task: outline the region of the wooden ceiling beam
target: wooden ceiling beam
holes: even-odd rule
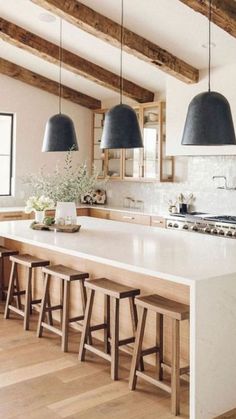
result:
[[[212,0],[212,22],[213,22],[222,29],[227,32],[234,37],[236,37],[236,0]],[[200,13],[208,18],[209,12],[209,0],[179,0],[183,3],[191,8],[195,11]]]
[[[117,47],[120,47],[120,42],[121,26],[117,23],[90,8],[76,0],[30,0],[34,3],[58,15],[72,24],[89,33]],[[187,83],[196,83],[199,79],[199,71],[195,68],[152,42],[125,28],[124,27],[123,38],[124,50],[140,59],[156,66],[165,72]]]
[[[30,52],[39,57],[55,64],[59,65],[59,46],[52,43],[0,17],[0,37],[5,41]],[[65,49],[62,49],[62,59],[63,67],[72,72],[90,80],[106,88],[119,92],[120,90],[120,76],[113,73],[77,55]],[[140,103],[150,102],[154,100],[154,93],[126,79],[123,79],[123,94]]]
[[[58,82],[56,82],[38,74],[16,64],[2,58],[0,58],[0,73],[25,83],[38,88],[55,95],[59,96],[59,86]],[[63,98],[82,106],[91,109],[96,109],[101,108],[101,101],[89,96],[72,89],[66,86],[62,85],[61,94]]]

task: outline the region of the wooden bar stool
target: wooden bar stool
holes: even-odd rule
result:
[[[43,331],[44,328],[61,336],[62,340],[61,347],[64,352],[68,352],[68,342],[69,324],[84,319],[85,308],[87,299],[86,294],[86,290],[84,284],[85,279],[89,277],[89,274],[72,269],[62,265],[51,265],[43,268],[44,280],[45,278],[43,295],[38,324],[37,335],[38,337],[42,337]],[[70,297],[70,282],[80,280],[80,286],[82,302],[82,313],[84,314],[69,319]],[[62,303],[55,306],[51,306],[50,301],[50,282],[52,276],[62,281]],[[56,310],[61,310],[61,330],[53,326],[53,324],[49,324],[45,322],[45,317],[46,313],[51,313]]]
[[[140,290],[125,286],[104,278],[92,280],[85,282],[85,287],[89,289],[88,299],[86,307],[84,324],[81,339],[79,353],[79,361],[85,361],[85,352],[88,350],[105,359],[111,362],[111,378],[114,380],[118,380],[118,363],[119,347],[134,342],[135,338],[134,336],[121,340],[119,340],[119,322],[120,300],[125,298],[129,299],[133,333],[135,335],[137,324],[137,311],[134,302],[135,296],[140,294]],[[92,326],[90,325],[94,301],[95,291],[98,291],[105,295],[104,314],[104,323]],[[96,348],[91,344],[88,343],[89,335],[92,332],[100,329],[104,329],[104,336],[105,352],[102,351]],[[113,315],[110,323],[110,308],[111,298],[113,305]]]
[[[5,284],[5,276],[4,259],[13,255],[17,255],[19,252],[15,250],[8,249],[2,246],[0,246],[0,261],[1,265],[0,288],[0,298],[1,300],[5,300],[8,288]]]
[[[180,321],[187,319],[189,319],[189,306],[154,294],[154,295],[143,296],[135,299],[136,304],[140,310],[140,316],[139,318],[130,374],[129,386],[131,390],[135,390],[137,381],[137,376],[164,390],[171,394],[171,410],[173,414],[177,416],[180,412],[180,375],[185,374],[189,372],[189,367],[180,368]],[[163,361],[163,316],[167,316],[171,319],[172,327],[172,360],[170,369],[171,375],[171,387],[163,382],[163,366],[166,365]],[[159,318],[159,342],[156,346],[142,350],[142,346],[145,328],[147,314],[148,310],[155,312]],[[153,378],[141,371],[138,371],[138,367],[141,357],[152,353],[159,353],[158,363],[159,363],[158,379]]]
[[[24,330],[29,330],[29,325],[30,315],[32,312],[32,305],[40,303],[41,299],[36,300],[32,300],[32,275],[33,269],[40,268],[49,264],[49,260],[43,260],[31,255],[25,254],[20,255],[10,256],[10,258],[12,265],[7,296],[4,317],[6,319],[8,319],[10,315],[10,310],[18,314],[24,318]],[[27,272],[25,290],[20,290],[19,285],[18,276],[18,272],[17,265],[25,266]],[[17,296],[17,307],[12,305],[12,300],[13,296]],[[22,310],[21,295],[25,295],[24,310]],[[13,292],[15,288],[17,291]]]

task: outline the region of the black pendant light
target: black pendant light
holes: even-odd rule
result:
[[[231,111],[229,103],[223,95],[217,92],[211,91],[211,26],[212,0],[209,0],[209,35],[208,58],[208,91],[199,94],[193,98],[189,105],[184,130],[182,140],[182,145],[214,146],[223,145],[236,145],[235,133]]]
[[[62,86],[61,82],[62,62],[62,19],[60,19],[60,36],[59,59],[59,69],[60,67],[59,76],[59,113],[49,118],[46,125],[43,143],[42,152],[56,152],[61,151],[66,152],[71,150],[75,151],[78,150],[78,147],[74,125],[72,119],[68,116],[61,113],[61,100]]]
[[[124,29],[123,24],[123,0],[121,0],[121,37],[120,60],[120,104],[115,106],[108,111],[105,116],[104,126],[101,141],[100,147],[103,149],[110,149],[143,148],[143,143],[140,128],[136,113],[131,106],[122,103],[123,83],[123,33]]]

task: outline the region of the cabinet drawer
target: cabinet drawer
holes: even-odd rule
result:
[[[30,218],[30,214],[27,214],[23,212],[11,212],[7,213],[1,213],[0,216],[0,221],[15,220],[26,220]]]
[[[128,212],[121,212],[111,211],[110,214],[110,218],[111,220],[127,222],[136,224],[149,225],[150,225],[150,217],[145,215],[141,215]]]
[[[162,228],[165,228],[165,218],[156,216],[152,216],[151,219],[151,226]]]
[[[90,212],[89,208],[77,208],[77,216],[89,216],[89,212]]]
[[[90,208],[89,215],[92,217],[106,219],[110,219],[110,211],[101,209],[98,209]]]

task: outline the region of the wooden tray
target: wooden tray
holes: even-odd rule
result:
[[[61,225],[55,224],[48,226],[44,224],[40,223],[32,223],[30,227],[35,230],[46,231],[53,231],[70,233],[74,233],[79,231],[81,227],[81,225]]]

